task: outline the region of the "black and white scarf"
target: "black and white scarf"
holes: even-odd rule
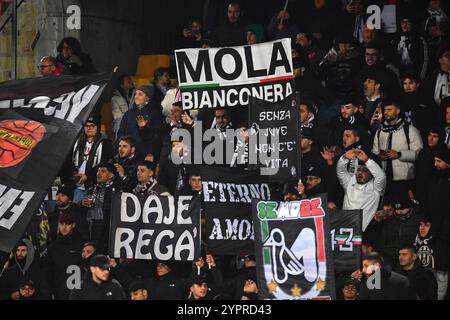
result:
[[[412,61],[410,55],[411,48],[412,44],[412,40],[410,36],[411,35],[405,34],[400,36],[400,40],[397,47],[397,52],[399,53],[400,57],[400,61],[402,65],[411,65]]]
[[[450,125],[447,125],[445,129],[445,136],[444,143],[448,146],[450,146]]]
[[[428,13],[428,17],[425,23],[424,30],[425,31],[427,31],[429,25],[433,20],[439,25],[444,22],[448,21],[449,19],[445,13],[442,9],[437,9],[437,10],[430,8],[429,7],[427,11]]]
[[[381,128],[382,131],[390,134],[390,139],[392,135],[392,134],[401,130],[401,128],[402,130],[404,125],[404,121],[401,117],[394,125],[390,125],[387,121],[384,121]]]
[[[112,187],[113,183],[112,181],[105,184],[97,184],[90,190],[87,193],[91,198],[93,202],[93,206],[88,210],[86,218],[88,221],[95,220],[103,220],[104,218],[103,208],[105,195],[107,188]]]
[[[308,128],[313,129],[314,127],[314,121],[315,117],[313,113],[310,118],[307,119],[307,122],[301,124],[301,128]]]
[[[386,133],[388,133],[387,146],[386,150],[391,150],[392,148],[392,140],[393,134],[403,129],[404,123],[403,119],[401,118],[393,125],[388,124],[386,120],[382,125],[381,130]],[[388,181],[392,181],[393,179],[393,174],[392,159],[387,159],[386,162],[386,170],[385,170]]]
[[[345,125],[351,125],[355,124],[356,120],[356,118],[353,114],[350,118],[344,118],[341,116],[339,116],[339,122]]]
[[[248,143],[246,143],[240,140],[238,140],[230,165],[230,167],[234,167],[237,165],[244,165],[248,163],[249,151],[249,147]]]
[[[133,189],[133,193],[140,196],[157,195],[156,193],[151,190],[152,187],[154,182],[154,178],[152,176],[149,181],[147,183],[143,184],[139,184]]]
[[[450,96],[450,76],[448,72],[445,72],[441,70],[438,74],[436,80],[434,96],[435,102],[439,105],[443,99],[449,96]]]

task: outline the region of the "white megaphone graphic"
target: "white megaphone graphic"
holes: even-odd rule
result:
[[[285,283],[290,275],[295,276],[299,275],[303,273],[305,278],[308,282],[315,282],[318,276],[318,269],[316,255],[316,241],[314,231],[309,228],[304,228],[300,233],[290,248],[286,246],[284,234],[280,229],[276,228],[271,231],[271,233],[269,237],[263,245],[267,247],[271,247],[272,271],[275,281],[279,284]]]

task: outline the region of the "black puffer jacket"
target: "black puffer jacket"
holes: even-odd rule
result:
[[[125,294],[120,284],[115,280],[110,278],[106,281],[99,284],[92,280],[92,274],[89,272],[87,272],[84,280],[81,285],[81,289],[75,289],[71,291],[69,300],[126,300]]]
[[[423,237],[418,233],[415,240],[414,245],[416,249],[417,256],[417,260],[420,261],[423,267],[431,270],[448,271],[450,266],[448,257],[449,252],[448,243],[448,236],[446,232],[442,233],[435,232],[434,224],[432,224],[427,234]]]

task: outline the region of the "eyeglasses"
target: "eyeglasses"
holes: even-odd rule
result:
[[[85,128],[95,128],[98,126],[94,124],[87,124],[86,123]]]
[[[49,65],[39,65],[36,67],[40,70],[42,70],[48,67],[51,67],[55,65],[51,64]]]

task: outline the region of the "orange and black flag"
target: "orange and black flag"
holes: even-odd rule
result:
[[[0,83],[0,251],[10,252],[16,243],[23,235],[34,214],[39,208],[48,190],[58,173],[66,157],[71,150],[86,120],[96,107],[105,89],[110,81],[110,74],[97,74],[88,76],[68,76],[37,78]]]

